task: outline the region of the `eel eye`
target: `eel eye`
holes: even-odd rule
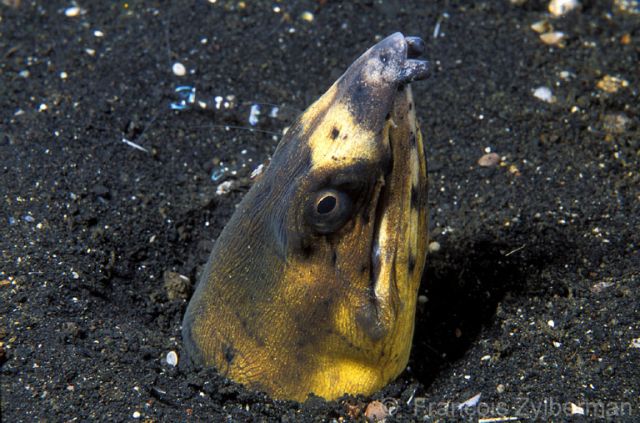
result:
[[[309,224],[319,233],[326,234],[334,232],[341,228],[351,216],[352,202],[348,194],[334,189],[325,189],[317,193],[310,205],[310,209],[307,213],[307,219]]]

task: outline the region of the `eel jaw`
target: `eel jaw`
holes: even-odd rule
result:
[[[371,280],[377,300],[397,293],[396,273],[394,267],[399,254],[401,260],[415,258],[417,248],[415,238],[408,232],[417,230],[417,223],[401,224],[416,218],[411,213],[412,196],[421,188],[426,188],[426,173],[421,172],[421,163],[425,162],[423,149],[415,140],[419,130],[416,120],[412,95],[409,83],[416,80],[426,79],[428,71],[428,62],[416,59],[424,53],[424,41],[418,37],[405,37],[399,32],[388,37],[369,50],[365,55],[372,54],[383,55],[388,54],[389,45],[393,46],[399,58],[394,70],[396,78],[387,89],[392,88],[396,91],[388,95],[392,100],[383,131],[382,141],[390,151],[392,160],[390,170],[383,178],[375,209],[373,237],[371,244]],[[409,239],[409,245],[401,245],[403,237]],[[407,172],[407,163],[410,168]]]
[[[426,168],[423,150],[415,140],[419,131],[412,105],[413,101],[410,87],[406,86],[395,97],[390,117],[385,128],[384,142],[388,142],[392,158],[389,172],[385,175],[380,191],[376,208],[371,249],[371,282],[374,289],[375,297],[381,303],[390,302],[392,306],[407,288],[408,281],[403,280],[411,278],[410,273],[398,268],[403,263],[417,262],[420,252],[416,237],[419,230],[416,220],[421,212],[413,209],[415,204],[423,201],[411,196],[423,196],[419,193],[426,188]]]

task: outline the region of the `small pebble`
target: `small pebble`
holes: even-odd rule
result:
[[[571,80],[572,79],[576,76],[575,74],[569,71],[564,70],[559,73],[559,76],[562,80],[567,81]]]
[[[173,73],[177,76],[182,76],[186,75],[186,70],[185,66],[181,63],[179,62],[177,62],[173,64],[172,69]]]
[[[65,12],[64,12],[67,17],[75,17],[79,15],[81,11],[81,9],[80,8],[76,6],[73,6],[66,9],[65,8]]]
[[[620,43],[623,45],[628,45],[630,44],[632,40],[631,35],[630,33],[626,33],[622,35],[620,39]]]
[[[547,323],[549,327],[554,328],[555,326],[555,322],[553,320],[549,320]]]
[[[482,167],[492,167],[497,165],[500,161],[500,157],[497,153],[493,152],[491,153],[485,154],[478,159],[478,165]]]
[[[100,38],[104,36],[104,33],[103,32],[99,30],[95,30],[94,32],[94,36],[98,38]]]
[[[440,250],[441,246],[438,241],[433,241],[428,244],[428,252],[433,253],[437,252]]]
[[[365,410],[365,416],[369,421],[374,422],[382,422],[386,421],[386,418],[389,414],[387,407],[383,403],[379,401],[371,401],[367,406]]]
[[[418,298],[418,303],[421,304],[426,304],[428,301],[428,297],[424,295],[419,295]]]
[[[512,164],[508,167],[509,174],[510,173],[515,176],[521,176],[521,173],[516,165]]]
[[[540,35],[541,41],[548,45],[556,46],[561,48],[565,46],[566,34],[560,31],[553,31],[551,32],[547,32]]]
[[[614,5],[622,12],[632,14],[640,14],[640,1],[636,0],[614,0]]]
[[[65,73],[64,71],[59,74],[60,78],[64,80],[67,79],[68,75],[66,71]]]
[[[537,88],[536,88],[533,93],[534,97],[535,97],[542,101],[549,103],[554,103],[556,100],[555,95],[554,97],[550,88],[542,86]]]
[[[188,277],[172,271],[165,271],[163,274],[164,286],[169,300],[184,299],[188,299],[191,292],[191,283]]]
[[[577,8],[580,4],[578,0],[551,0],[548,6],[549,12],[555,17],[560,17]]]
[[[301,19],[307,22],[313,22],[314,18],[314,14],[308,11],[306,11],[301,14]]]
[[[531,29],[536,32],[540,34],[552,31],[553,29],[552,25],[546,20],[542,20],[536,22],[531,25]]]
[[[141,417],[141,413],[138,411],[134,411],[132,415],[133,418],[135,419],[139,419]]]
[[[603,127],[607,133],[611,133],[620,134],[624,133],[628,130],[631,125],[632,121],[626,114],[622,113],[611,113],[604,116],[602,120]]]
[[[178,356],[176,352],[174,351],[170,351],[166,356],[166,361],[169,365],[174,367],[177,366],[178,362]]]
[[[505,386],[502,384],[498,384],[500,385],[497,385],[496,389],[497,393],[504,393],[505,389]]]
[[[625,88],[629,86],[628,81],[618,77],[609,75],[605,75],[597,84],[597,88],[608,93],[615,93],[622,88]]]
[[[43,112],[47,110],[48,108],[48,106],[44,103],[43,103],[39,105],[38,110],[39,112]]]
[[[596,293],[600,293],[606,289],[612,287],[610,286],[614,286],[614,282],[602,281],[593,285],[590,289],[592,292]]]
[[[640,338],[634,338],[636,339],[632,339],[630,346],[633,348],[640,348]]]

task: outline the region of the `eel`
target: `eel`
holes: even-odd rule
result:
[[[243,198],[218,239],[187,308],[182,327],[185,350],[193,363],[214,367],[226,377],[276,398],[303,401],[311,393],[329,400],[348,394],[372,394],[397,377],[405,368],[409,358],[414,327],[417,293],[426,259],[427,231],[427,176],[424,143],[416,118],[410,82],[428,77],[428,61],[418,59],[424,53],[424,41],[395,32],[369,49],[314,103],[292,125],[280,141],[268,167]]]

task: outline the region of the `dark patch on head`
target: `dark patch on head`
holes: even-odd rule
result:
[[[305,259],[309,259],[313,253],[313,249],[312,245],[308,242],[307,241],[303,241],[300,249],[302,257]]]
[[[362,264],[360,268],[360,273],[362,274],[366,273],[366,270],[367,272],[369,266],[368,263],[364,263],[366,264]]]
[[[412,147],[415,148],[416,148],[416,137],[413,131],[411,131],[410,142]]]
[[[223,351],[225,361],[229,364],[233,363],[232,362],[235,357],[235,353],[234,349],[232,345],[226,344]]]
[[[409,257],[408,264],[408,268],[410,273],[413,273],[414,270],[416,265],[416,259],[413,252],[410,252]]]
[[[331,131],[331,135],[330,135],[333,141],[334,140],[339,136],[340,132],[336,127],[333,127]]]
[[[413,109],[413,102],[409,102],[409,107],[408,105],[410,111],[411,110]]]
[[[356,315],[356,321],[358,325],[373,342],[379,341],[381,339],[387,334],[386,328],[382,326],[376,309],[375,300],[359,309]]]
[[[419,210],[420,206],[419,200],[420,198],[419,193],[416,187],[412,186],[410,195],[411,195],[410,201],[411,203],[411,208],[415,210]]]
[[[403,92],[405,88],[405,85],[407,84],[399,84],[398,87],[397,91],[399,92]]]
[[[239,320],[242,327],[246,332],[248,328],[248,324],[246,320],[245,319],[241,319]]]
[[[385,121],[383,117],[386,116],[391,107],[393,100],[393,84],[383,87],[378,87],[367,84],[363,75],[357,74],[341,80],[339,86],[339,90],[344,92],[344,96],[347,100],[346,103],[350,112],[353,116],[355,121],[361,126],[377,133],[381,132]]]
[[[337,254],[335,250],[332,253],[332,264],[335,268],[337,261]]]

